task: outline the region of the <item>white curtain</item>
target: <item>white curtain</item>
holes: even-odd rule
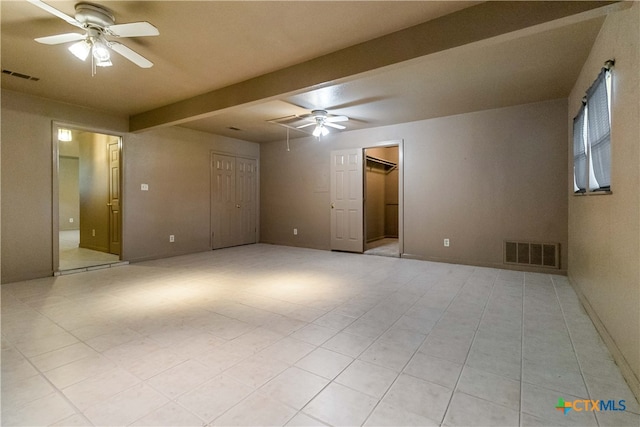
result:
[[[610,189],[611,161],[610,124],[606,76],[608,71],[603,68],[597,79],[587,93],[588,144],[591,150],[591,159],[594,174],[600,189]],[[575,124],[574,122],[574,151],[575,149]]]
[[[585,149],[584,132],[584,118],[585,109],[583,104],[578,114],[574,119],[573,124],[573,141],[574,163],[574,178],[575,186],[574,190],[577,192],[582,192],[586,191],[587,185],[587,158]]]

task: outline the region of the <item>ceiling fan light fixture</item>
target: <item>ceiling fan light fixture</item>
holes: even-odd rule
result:
[[[58,141],[64,142],[68,142],[72,141],[72,134],[71,130],[62,128],[58,128]]]
[[[109,58],[105,61],[96,61],[95,65],[99,67],[109,67],[113,65]]]
[[[105,62],[110,62],[110,54],[107,46],[104,42],[98,39],[93,42],[92,51],[92,56],[96,59],[98,64]]]
[[[68,48],[69,51],[80,60],[85,61],[87,58],[92,48],[90,42],[87,40],[82,40],[76,43],[75,43]]]
[[[315,137],[325,136],[329,134],[329,132],[327,128],[321,124],[317,124],[312,134]]]

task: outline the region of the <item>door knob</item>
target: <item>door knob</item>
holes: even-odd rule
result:
[[[331,209],[334,209],[335,207],[334,203],[331,203]]]
[[[240,204],[236,204],[236,208],[240,208],[241,207]]]

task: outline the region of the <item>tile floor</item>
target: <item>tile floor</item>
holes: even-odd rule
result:
[[[80,269],[85,269],[88,267],[112,264],[116,264],[120,262],[118,255],[97,251],[79,247],[80,236],[79,235],[79,230],[65,230],[59,232],[59,271],[66,271]]]
[[[565,277],[265,245],[253,245],[2,286],[2,425],[160,425],[183,426],[222,425],[503,425],[514,426],[567,425],[639,425],[640,409]],[[561,412],[555,409],[558,399],[625,399],[625,412]]]
[[[396,238],[384,238],[366,244],[366,248],[364,253],[367,255],[372,255],[394,257],[400,257],[399,244],[399,240]]]

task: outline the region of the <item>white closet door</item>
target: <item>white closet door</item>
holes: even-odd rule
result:
[[[331,151],[331,187],[330,191],[331,203],[331,250],[363,253],[363,162],[361,149]]]

